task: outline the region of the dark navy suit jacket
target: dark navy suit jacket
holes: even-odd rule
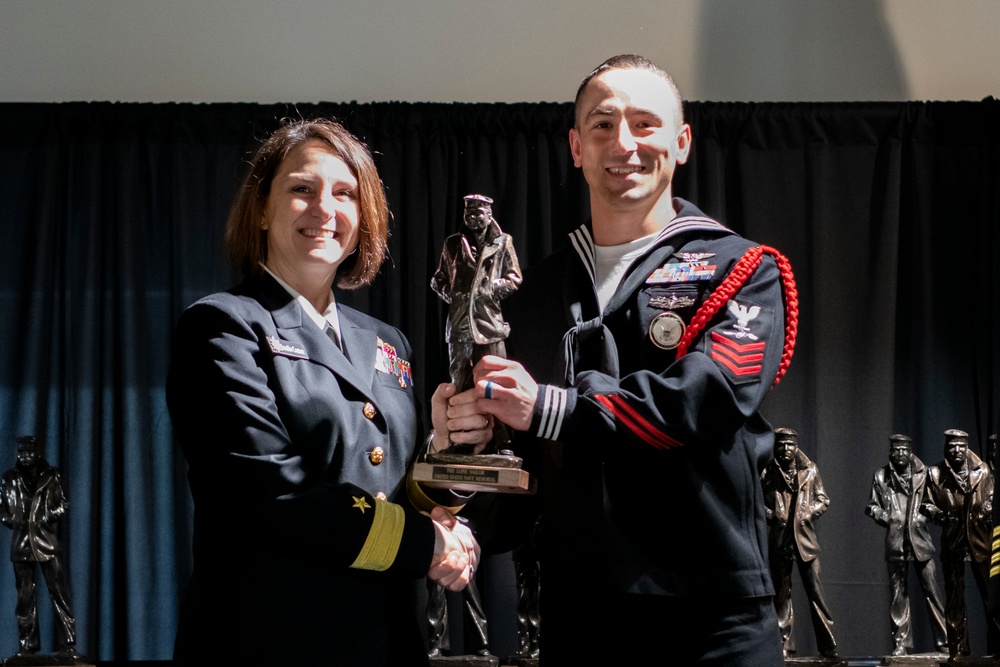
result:
[[[435,539],[430,521],[414,512],[406,500],[405,476],[418,442],[419,419],[412,381],[400,382],[400,374],[377,370],[380,338],[383,354],[392,347],[400,359],[411,360],[411,349],[399,330],[350,308],[338,306],[344,352],[338,348],[274,279],[266,274],[249,279],[234,290],[205,297],[185,311],[178,324],[166,394],[176,435],[189,464],[189,479],[195,504],[193,577],[182,606],[175,652],[179,663],[214,656],[233,663],[413,664],[425,659],[412,602],[414,578],[427,573]],[[386,572],[350,568],[373,531],[375,496],[380,493],[408,508],[397,555]],[[381,446],[385,459],[376,464],[371,452]]]

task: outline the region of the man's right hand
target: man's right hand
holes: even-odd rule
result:
[[[473,576],[479,561],[480,548],[469,528],[448,511],[441,507],[437,507],[430,513],[436,533],[434,556],[427,576],[452,591],[459,591],[465,588]]]

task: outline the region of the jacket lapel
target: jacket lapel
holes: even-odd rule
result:
[[[366,327],[356,319],[353,312],[345,308],[338,309],[342,340],[347,355],[361,382],[370,390],[374,379],[374,375],[376,352],[376,335],[374,331]]]
[[[968,477],[968,484],[970,493],[978,486],[984,476],[985,470],[983,467],[978,466],[973,469],[971,465]]]
[[[255,279],[251,290],[256,291],[261,304],[270,311],[278,334],[281,339],[305,350],[310,360],[327,368],[341,379],[352,385],[361,393],[370,397],[374,370],[375,337],[373,332],[367,331],[368,336],[346,317],[344,309],[337,308],[340,316],[342,341],[354,364],[348,358],[313,321],[309,319],[295,300],[270,276],[265,274]],[[371,343],[366,346],[369,336]]]

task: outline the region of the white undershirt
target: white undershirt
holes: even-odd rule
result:
[[[612,246],[595,246],[595,283],[600,309],[602,313],[617,289],[625,272],[635,259],[643,255],[648,248],[654,243],[660,232],[658,231],[650,235],[624,244]]]
[[[340,333],[339,320],[334,295],[331,289],[330,303],[322,314],[303,296],[263,264],[261,264],[262,268],[278,282],[294,299],[321,331],[328,325],[335,330],[338,340],[343,340]]]

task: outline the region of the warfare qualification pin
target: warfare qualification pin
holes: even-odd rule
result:
[[[660,314],[653,319],[650,325],[649,330],[650,337],[653,343],[658,347],[665,350],[671,350],[677,347],[685,331],[686,327],[684,322],[680,316],[671,311],[667,311]]]

